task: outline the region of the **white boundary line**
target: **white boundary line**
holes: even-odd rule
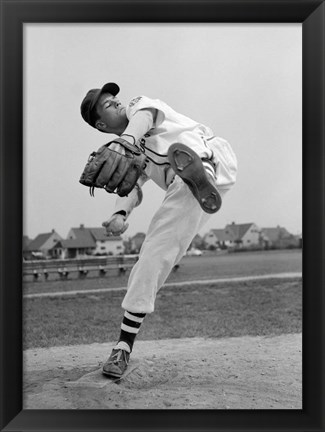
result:
[[[226,278],[203,280],[198,280],[179,282],[173,282],[164,284],[163,287],[174,288],[191,285],[203,285],[224,283],[239,282],[259,280],[272,279],[282,279],[280,278],[289,279],[298,278],[302,277],[302,272],[293,272],[291,273],[281,273],[261,275]],[[126,291],[126,287],[119,287],[115,288],[107,288],[84,290],[76,290],[47,293],[43,293],[27,294],[23,295],[23,298],[32,298],[53,297],[72,296],[80,294],[92,294],[105,293],[115,291]]]

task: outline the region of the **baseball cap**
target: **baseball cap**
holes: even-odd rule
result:
[[[106,84],[100,89],[93,89],[89,90],[81,104],[81,114],[84,120],[89,124],[94,127],[95,127],[93,120],[92,111],[100,97],[104,93],[109,93],[115,96],[119,93],[120,89],[116,83],[111,82]]]

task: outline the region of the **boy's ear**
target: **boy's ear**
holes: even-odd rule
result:
[[[106,127],[106,124],[103,122],[98,120],[99,121],[96,121],[95,126],[98,130],[102,130],[104,129],[105,131]]]

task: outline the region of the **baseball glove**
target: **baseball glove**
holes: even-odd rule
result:
[[[122,138],[118,138],[100,147],[97,152],[92,152],[78,182],[90,188],[90,193],[93,197],[95,188],[103,188],[110,193],[116,193],[122,197],[128,195],[135,186],[141,174],[145,167],[145,161],[146,157],[139,149]],[[110,148],[113,143],[120,144],[123,148],[123,154]]]

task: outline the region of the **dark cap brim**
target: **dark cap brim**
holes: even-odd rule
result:
[[[90,106],[90,110],[92,110],[98,101],[100,97],[103,93],[109,93],[115,96],[119,93],[120,89],[118,85],[115,83],[106,83],[98,92],[93,98],[92,102]]]

